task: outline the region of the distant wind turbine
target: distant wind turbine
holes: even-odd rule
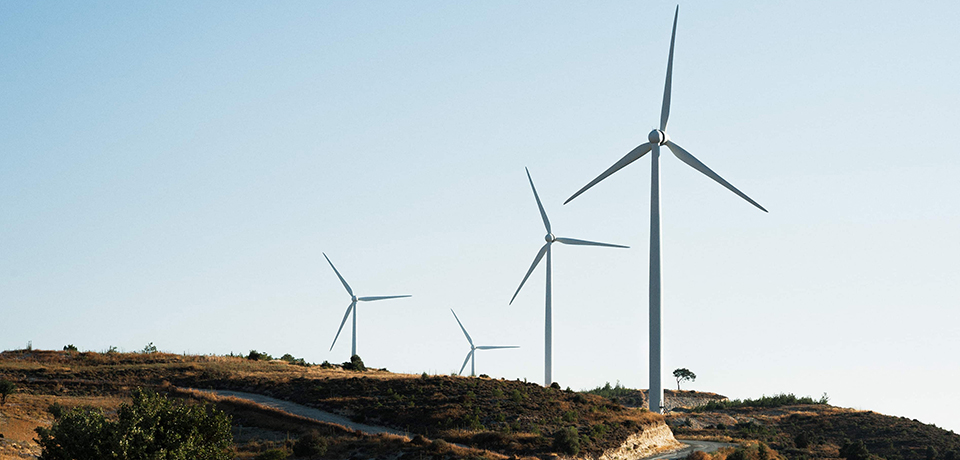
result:
[[[675,156],[688,165],[712,179],[761,210],[768,211],[714,172],[688,152],[672,141],[665,131],[670,110],[672,75],[672,68],[678,11],[677,7],[673,24],[659,129],[652,130],[648,136],[648,142],[638,146],[593,180],[566,200],[565,204],[606,178],[651,151],[651,177],[649,303],[649,353],[649,407],[651,411],[662,411],[663,391],[661,383],[661,314],[660,239],[660,177],[659,166],[660,146],[665,145]]]
[[[552,377],[552,268],[551,245],[555,242],[572,245],[579,245],[624,248],[629,246],[595,242],[569,238],[557,237],[552,233],[550,222],[539,198],[528,169],[525,169],[547,233],[545,237],[546,243],[537,254],[533,263],[524,277],[510,302],[511,305],[524,284],[543,257],[546,255],[545,329],[545,386],[549,386],[553,382]]]
[[[468,361],[471,363],[471,376],[475,376],[475,351],[478,350],[501,349],[520,348],[517,346],[475,346],[470,336],[453,310],[451,310],[453,314],[471,347],[471,349],[468,353],[458,374],[461,375]]]
[[[353,313],[352,342],[352,350],[351,355],[357,355],[356,306],[358,301],[364,302],[400,298],[411,297],[411,295],[385,296],[379,296],[357,297],[351,288],[338,271],[324,252],[324,256],[351,297],[351,302],[347,309],[334,340],[330,348],[332,350],[351,312]]]

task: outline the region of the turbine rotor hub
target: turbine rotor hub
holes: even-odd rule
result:
[[[549,243],[556,241],[556,237],[551,233],[548,233],[545,237],[546,242]]]
[[[648,141],[652,144],[661,145],[665,145],[668,140],[669,142],[669,136],[664,132],[658,129],[653,129],[648,135]]]
[[[352,302],[357,302],[358,300],[357,296],[355,295],[353,295],[351,296]]]

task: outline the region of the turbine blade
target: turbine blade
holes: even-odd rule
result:
[[[474,343],[473,345],[472,339],[469,335],[457,316],[453,310],[451,308],[451,311],[455,317],[455,318],[460,326],[461,330],[462,330],[471,346],[473,347]]]
[[[471,350],[467,355],[459,372],[458,371],[458,375],[461,375],[463,371],[471,356],[473,355],[474,351],[472,348]]]
[[[676,157],[690,166],[704,174],[763,211],[769,212],[759,204],[740,191],[735,187],[718,175],[688,152],[676,144],[668,140],[666,144]]]
[[[521,282],[517,290],[511,300],[509,304],[511,304],[516,297],[523,285],[537,265],[541,260],[546,252],[548,248],[550,243],[546,243],[541,249],[535,258],[533,263]]]
[[[331,352],[335,344],[353,308],[355,308],[356,303],[354,300],[348,307],[342,321],[334,340],[330,348]]]
[[[528,169],[525,167],[526,172],[532,189],[543,221],[546,229],[548,233],[551,233],[551,226],[546,213],[536,190],[530,174]]]
[[[518,346],[477,346],[476,349],[484,350],[493,349],[502,349],[517,348],[521,348]]]
[[[645,143],[640,145],[631,151],[592,181],[578,191],[565,201],[564,204],[568,203],[575,198],[607,177],[621,169],[634,161],[638,159],[651,150],[653,144]]]
[[[674,54],[674,49],[679,5],[677,5],[674,20],[669,53],[664,94],[663,101],[660,124],[660,130],[665,132],[669,116],[672,86],[672,66]]]
[[[597,242],[568,238],[559,237],[555,240],[561,243],[573,245],[602,246],[600,247],[630,248],[628,246]]]
[[[360,297],[356,300],[363,301],[373,301],[389,299],[400,298],[413,297],[410,295],[400,295],[396,296],[374,296]]]
[[[327,256],[323,253],[324,256],[337,275],[340,280],[345,288],[352,297],[354,294],[352,290],[348,284],[340,274]]]

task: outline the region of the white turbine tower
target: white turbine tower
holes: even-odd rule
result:
[[[475,346],[470,336],[453,310],[451,310],[453,314],[471,347],[471,349],[468,353],[458,374],[461,375],[468,361],[471,363],[471,376],[475,376],[475,351],[478,350],[501,349],[520,348],[517,346]]]
[[[334,266],[324,252],[324,256],[351,297],[351,302],[347,309],[334,340],[330,348],[332,350],[351,312],[353,313],[352,328],[352,355],[357,355],[356,306],[358,301],[364,302],[398,298],[411,297],[410,295],[388,296],[379,296],[357,297],[354,293],[351,288]]]
[[[602,180],[651,151],[651,193],[649,295],[649,353],[649,407],[652,412],[662,410],[661,361],[661,319],[660,315],[661,303],[660,250],[660,177],[659,166],[660,146],[665,145],[675,156],[688,165],[727,188],[734,193],[765,212],[764,208],[718,175],[688,152],[672,141],[665,132],[670,109],[672,72],[672,68],[678,11],[677,7],[673,24],[659,129],[652,130],[648,136],[648,141],[635,148],[596,178],[566,200],[566,204]]]
[[[534,195],[547,233],[545,237],[546,242],[536,256],[533,263],[524,277],[510,302],[511,305],[524,284],[543,257],[546,255],[545,322],[545,386],[550,386],[552,382],[552,268],[551,245],[555,242],[572,245],[579,245],[624,248],[628,248],[628,246],[587,241],[569,238],[556,237],[552,232],[550,223],[537,193],[528,169],[525,168]]]

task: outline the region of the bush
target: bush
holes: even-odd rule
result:
[[[292,449],[294,454],[299,457],[307,457],[324,455],[327,451],[329,444],[328,439],[315,432],[311,432],[299,438],[294,444]]]
[[[797,448],[804,449],[810,446],[810,435],[805,431],[796,435],[794,439],[794,443]]]
[[[8,395],[14,394],[16,391],[16,385],[11,381],[4,379],[0,379],[0,406],[5,405]]]
[[[361,358],[357,354],[350,357],[350,361],[342,364],[343,369],[348,370],[352,370],[362,372],[367,370]]]
[[[319,366],[323,369],[333,369],[335,366],[328,361],[326,360]]]
[[[579,435],[575,427],[567,427],[555,433],[552,447],[554,451],[564,453],[570,455],[575,455],[579,453],[580,445]]]
[[[446,453],[452,449],[449,443],[442,439],[435,439],[430,446],[430,450],[437,453]]]
[[[281,449],[269,449],[257,455],[254,459],[257,460],[285,460],[288,456],[287,452]]]
[[[158,349],[154,346],[153,342],[151,342],[146,345],[142,351],[143,354],[153,354],[158,352]]]
[[[63,351],[69,351],[76,352],[78,351],[77,347],[72,344],[68,344],[63,347]]]
[[[207,404],[199,405],[176,404],[166,397],[137,389],[133,394],[133,403],[123,403],[118,410],[116,422],[107,420],[101,409],[87,408],[76,408],[62,414],[49,428],[39,427],[36,431],[44,460],[99,460],[105,458],[120,460],[134,460],[160,458],[171,460],[228,460],[234,458],[230,451],[232,439],[229,417]]]
[[[283,355],[280,359],[290,364],[295,365],[302,366],[306,367],[308,365],[303,358],[296,358],[288,353]]]
[[[249,360],[258,361],[267,361],[274,360],[272,356],[266,353],[262,353],[255,350],[251,350],[246,358]]]
[[[840,457],[850,460],[867,460],[870,458],[870,454],[862,440],[858,440],[855,444],[845,440],[839,451]]]
[[[56,419],[60,419],[67,411],[67,409],[59,403],[55,402],[48,406],[47,411]]]
[[[550,388],[559,390],[561,387],[559,383],[557,382],[552,382],[550,386]]]

